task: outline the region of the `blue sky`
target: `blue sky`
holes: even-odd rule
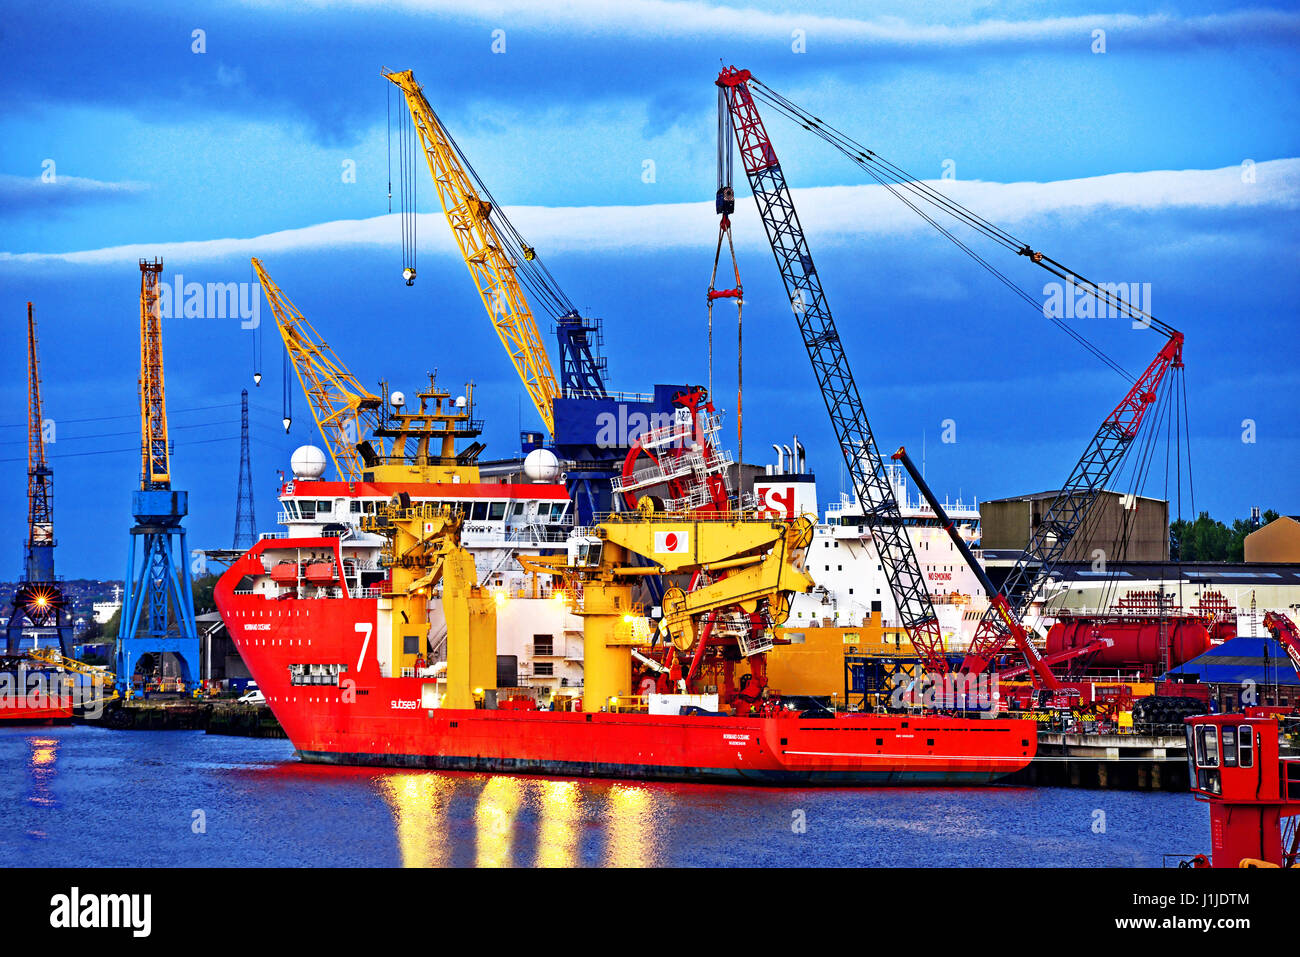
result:
[[[402,284],[398,224],[388,217],[384,67],[414,70],[436,110],[574,301],[605,319],[612,384],[626,390],[706,377],[704,300],[714,237],[715,87],[718,59],[748,67],[769,85],[920,177],[937,180],[949,161],[951,195],[1093,279],[1151,283],[1154,313],[1186,333],[1188,416],[1196,505],[1228,519],[1256,505],[1297,513],[1296,338],[1300,16],[1283,5],[963,3],[716,4],[657,0],[549,5],[423,1],[289,4],[265,1],[170,5],[142,16],[137,5],[50,3],[8,10],[0,34],[0,310],[9,317],[0,432],[0,559],[18,570],[24,506],[24,302],[34,300],[40,326],[46,413],[58,426],[53,452],[61,574],[118,577],[124,566],[130,494],[136,482],[138,257],[164,255],[169,280],[248,282],[254,254],[363,380],[411,390],[435,367],[446,385],[475,379],[491,457],[510,453],[518,427],[537,424],[421,177],[420,281]],[[928,475],[941,494],[994,497],[1058,485],[1125,384],[806,132],[770,115],[768,121],[881,446],[925,446]],[[229,546],[235,501],[239,389],[252,390],[254,479],[260,527],[274,528],[274,481],[293,447],[315,438],[300,392],[291,436],[280,429],[280,352],[273,328],[249,333],[233,320],[176,318],[164,330],[176,484],[191,491],[193,546]],[[745,458],[767,461],[772,443],[800,434],[826,498],[840,487],[837,451],[746,190],[734,226],[746,292]],[[1160,339],[1116,319],[1078,319],[1075,326],[1133,373],[1154,356]],[[719,405],[734,408],[734,319],[720,310],[714,371]],[[1014,256],[995,261],[1035,296],[1049,278]],[[264,347],[262,387],[251,386],[256,338]],[[956,443],[939,442],[944,419],[956,421]],[[1255,442],[1242,442],[1245,419],[1255,421]]]

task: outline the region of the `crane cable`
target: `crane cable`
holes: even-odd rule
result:
[[[905,192],[964,223],[1007,250],[1023,255],[1052,274],[1094,297],[1104,305],[1144,326],[1150,326],[1167,335],[1176,334],[1172,327],[1129,302],[1123,297],[1078,274],[1052,258],[1032,249],[1029,245],[938,191],[796,105],[751,76],[755,95],[792,121],[816,134],[846,156],[1033,308],[1047,317],[1099,360],[1130,382],[1134,377],[1085,337],[1056,317],[1047,314],[1040,302],[922,210]]]
[[[489,218],[494,218],[499,228],[497,232],[514,262],[516,274],[532,294],[532,300],[541,303],[555,318],[564,315],[577,315],[577,306],[565,293],[538,255],[535,248],[529,245],[515,226],[435,112],[434,117],[460,163],[472,179],[477,190],[489,205]]]
[[[733,159],[730,112],[725,93],[720,87],[718,97],[718,140],[716,210],[720,216],[719,228],[714,261],[707,294],[708,360],[708,387],[710,398],[713,393],[713,306],[716,299],[729,298],[735,300],[737,311],[737,462],[743,462],[743,339],[742,330],[743,294],[729,216],[734,210],[734,190],[732,184]],[[720,290],[715,288],[722,243],[725,236],[728,244],[735,284],[733,288]]]

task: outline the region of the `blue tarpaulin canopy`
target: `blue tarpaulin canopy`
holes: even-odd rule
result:
[[[1168,672],[1166,678],[1198,678],[1202,683],[1223,684],[1235,684],[1249,680],[1258,685],[1279,685],[1300,686],[1300,678],[1284,648],[1271,637],[1253,637],[1239,636],[1220,645]]]

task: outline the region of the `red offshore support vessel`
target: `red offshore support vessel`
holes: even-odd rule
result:
[[[639,608],[616,597],[609,615],[596,606],[601,587],[623,596],[624,583],[603,584],[594,576],[580,598],[519,575],[516,558],[556,561],[604,545],[606,566],[620,536],[640,536],[642,551],[669,573],[680,572],[683,547],[705,559],[710,539],[748,536],[757,546],[731,564],[761,569],[802,577],[802,551],[784,552],[791,525],[768,517],[663,524],[634,512],[623,522],[610,521],[605,542],[571,528],[565,486],[545,480],[524,484],[482,483],[474,466],[446,461],[447,473],[424,482],[386,481],[382,464],[360,482],[320,482],[325,456],[309,447],[294,454],[294,480],[281,487],[282,518],[290,534],[265,536],[231,565],[216,584],[214,600],[244,661],[302,759],[309,762],[537,774],[787,785],[983,785],[1025,767],[1036,753],[1036,730],[1033,721],[812,710],[802,698],[764,699],[762,708],[704,713],[692,695],[651,695],[659,702],[633,711],[620,706],[631,699],[634,666],[630,650],[647,639]],[[582,630],[584,682],[582,705],[534,672],[533,687],[496,689],[496,656],[517,631],[567,631],[555,618],[574,620]],[[634,556],[613,574],[646,573]],[[396,542],[390,534],[408,518],[409,536]],[[708,620],[718,635],[728,626],[720,616]],[[423,567],[408,558],[437,554]],[[515,568],[515,589],[501,570]],[[729,582],[745,583],[743,568]]]
[[[797,711],[761,716],[550,711],[527,707],[451,709],[437,707],[431,675],[385,675],[376,639],[379,597],[354,597],[346,580],[330,595],[278,598],[265,571],[286,548],[327,556],[340,568],[347,562],[344,542],[336,538],[263,539],[224,573],[215,590],[216,603],[246,664],[301,758],[309,762],[522,773],[788,785],[963,785],[989,783],[1028,765],[1037,748],[1033,721],[884,714],[838,714],[831,718],[801,717]],[[248,577],[260,583],[252,588],[235,588]],[[349,690],[341,674],[355,683]]]

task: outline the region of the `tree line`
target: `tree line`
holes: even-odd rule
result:
[[[1169,525],[1171,561],[1213,561],[1244,562],[1244,540],[1248,534],[1280,517],[1278,512],[1270,509],[1264,511],[1258,524],[1250,519],[1235,519],[1230,526],[1212,518],[1208,512],[1202,511],[1193,522],[1180,518]]]

